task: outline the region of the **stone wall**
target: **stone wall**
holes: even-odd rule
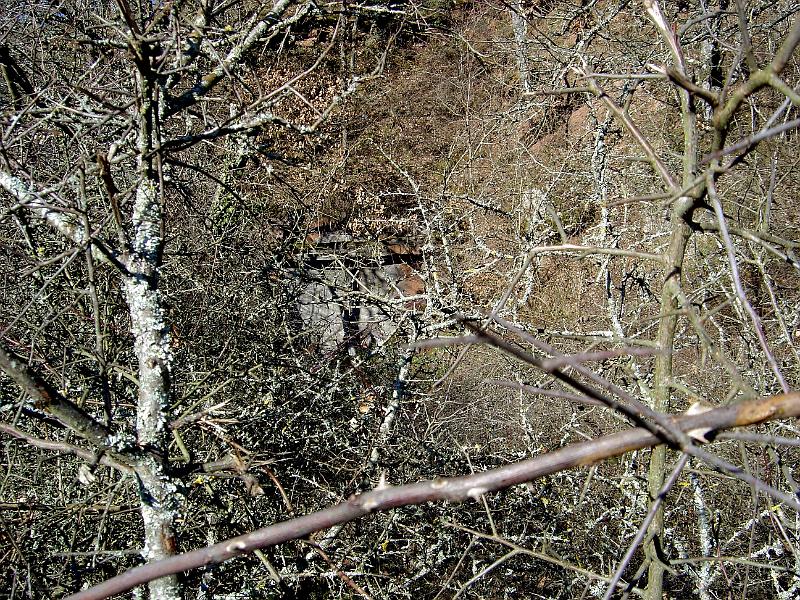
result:
[[[316,332],[321,349],[328,351],[346,348],[351,351],[387,340],[396,330],[401,316],[408,311],[421,310],[424,306],[425,283],[414,267],[420,257],[420,250],[416,246],[395,240],[378,241],[354,239],[346,234],[332,233],[319,237],[299,274],[300,290],[296,303],[304,328]]]

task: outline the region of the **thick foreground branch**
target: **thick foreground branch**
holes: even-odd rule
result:
[[[84,439],[92,443],[99,448],[106,447],[111,432],[106,426],[98,422],[80,407],[62,395],[40,376],[29,368],[22,359],[17,357],[0,345],[0,371],[5,372],[34,402],[37,408],[48,412]]]
[[[236,537],[214,545],[137,567],[94,587],[70,596],[66,600],[100,600],[162,577],[225,561],[242,554],[306,536],[316,531],[355,520],[373,512],[433,501],[463,501],[568,469],[587,465],[628,452],[662,444],[663,440],[644,428],[636,428],[567,446],[553,452],[491,470],[460,477],[437,479],[399,486],[381,486],[369,492],[352,496],[345,502],[311,514],[268,526],[248,534]],[[706,428],[716,431],[756,424],[766,421],[800,416],[800,392],[747,401],[695,415],[681,415],[673,419],[675,426],[685,432]]]

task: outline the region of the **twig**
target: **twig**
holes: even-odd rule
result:
[[[355,592],[367,600],[372,600],[372,596],[362,588],[349,576],[337,566],[324,550],[317,543],[307,542],[314,550],[330,567],[341,580],[350,588]]]
[[[594,254],[626,257],[643,259],[663,263],[664,259],[663,255],[659,254],[614,248],[607,248],[575,245],[571,244],[564,244],[552,246],[542,246],[534,248],[529,251],[529,256],[533,256],[537,254],[562,252],[569,253],[580,253],[582,256]]]
[[[22,440],[31,446],[46,450],[50,450],[69,455],[73,455],[84,460],[89,463],[94,464],[99,463],[119,470],[123,472],[132,472],[133,468],[129,465],[114,459],[105,452],[98,453],[64,442],[59,442],[41,439],[31,435],[15,427],[4,423],[0,423],[0,432],[4,433],[18,439]]]
[[[781,436],[767,435],[753,433],[749,432],[734,431],[720,433],[716,439],[731,439],[752,442],[767,445],[779,445],[796,447],[800,447],[800,438],[789,438]]]
[[[759,143],[768,139],[775,137],[793,129],[800,127],[800,118],[799,118],[768,129],[764,129],[757,133],[747,137],[721,150],[712,153],[706,156],[702,159],[701,164],[708,164],[713,160],[743,150],[750,151]]]
[[[485,383],[522,391],[532,394],[542,395],[569,400],[576,403],[597,406],[607,406],[598,400],[588,397],[566,392],[535,387],[511,381],[491,380],[487,380]]]
[[[511,541],[497,536],[486,534],[480,532],[463,526],[452,524],[446,524],[480,538],[493,541],[506,546],[520,553],[574,572],[584,576],[588,578],[608,582],[610,579],[581,567],[576,566],[565,561],[541,552],[537,552],[521,546]],[[618,584],[619,587],[625,587],[624,584]],[[636,590],[640,595],[640,591]]]
[[[770,348],[761,322],[752,305],[748,300],[740,279],[734,248],[727,230],[727,226],[721,203],[716,191],[713,170],[709,170],[706,179],[706,186],[718,223],[720,232],[726,251],[733,281],[734,291],[742,306],[749,316],[765,356],[776,378],[784,393],[788,393],[790,389]]]

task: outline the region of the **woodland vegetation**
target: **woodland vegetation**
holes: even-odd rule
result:
[[[800,154],[800,4],[787,0],[406,1],[327,2],[311,0],[8,0],[0,6],[0,440],[0,595],[4,598],[273,598],[797,598],[800,594],[800,428]]]

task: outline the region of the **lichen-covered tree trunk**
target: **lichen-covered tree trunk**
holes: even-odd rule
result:
[[[154,118],[153,86],[147,64],[141,63],[138,75],[139,93],[138,183],[132,217],[134,235],[126,264],[129,272],[125,282],[125,290],[130,314],[138,367],[139,386],[137,404],[136,432],[139,445],[152,450],[140,462],[137,469],[139,480],[145,543],[142,557],[149,562],[173,555],[176,549],[173,525],[176,508],[176,487],[165,472],[167,456],[166,431],[166,412],[169,406],[170,358],[169,336],[158,286],[158,269],[163,242],[161,197],[153,156],[153,122]],[[172,576],[153,581],[149,585],[151,600],[179,600],[181,593],[177,578]]]

